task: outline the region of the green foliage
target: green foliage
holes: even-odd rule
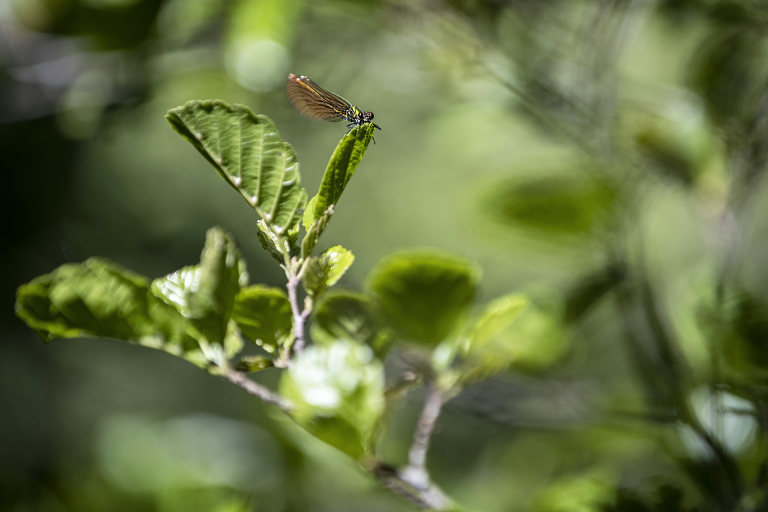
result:
[[[314,320],[311,331],[314,342],[328,346],[338,339],[351,341],[370,346],[377,358],[383,360],[393,341],[393,333],[386,326],[374,301],[368,294],[336,290],[328,293],[321,301],[316,304]]]
[[[567,478],[563,478],[555,482],[536,497],[532,509],[536,512],[598,512],[613,499],[614,489],[606,478],[592,475]]]
[[[152,293],[148,280],[102,258],[92,258],[81,264],[65,264],[49,274],[41,276],[20,287],[17,294],[16,313],[23,320],[46,342],[58,338],[107,337],[160,349],[184,358],[203,368],[207,362],[197,342],[185,330],[185,319],[177,310]]]
[[[436,345],[459,327],[473,300],[481,273],[477,266],[465,259],[439,251],[417,250],[398,253],[386,258],[373,270],[369,282],[370,289],[377,297],[386,316],[408,339],[429,347]]]
[[[261,218],[257,223],[257,237],[263,249],[269,253],[276,262],[281,265],[285,263],[283,252],[280,247],[282,243],[280,237],[277,236]]]
[[[479,351],[490,341],[508,328],[529,305],[529,300],[526,296],[519,294],[511,294],[499,298],[486,305],[478,317],[471,326],[467,336],[469,344],[467,352]]]
[[[462,356],[464,360],[461,365],[460,378],[464,383],[485,378],[507,368],[513,361],[520,350],[514,344],[520,340],[506,333],[529,305],[528,297],[518,294],[511,294],[499,298],[487,304],[467,330],[465,345]]]
[[[225,347],[227,355],[230,357],[240,351],[241,343],[237,335],[232,333],[233,327],[230,323],[236,297],[241,288],[248,284],[248,276],[244,262],[232,236],[219,228],[212,228],[207,233],[205,245],[201,255],[201,261],[192,278],[186,296],[186,302],[189,312],[190,323],[200,340]],[[221,360],[213,359],[217,364]]]
[[[517,179],[496,185],[486,201],[488,210],[499,220],[520,227],[558,234],[581,234],[593,231],[613,208],[617,192],[611,184],[586,172],[575,171],[571,174],[563,175],[536,176],[531,178]]]
[[[292,228],[298,220],[307,200],[306,192],[300,185],[300,176],[295,154],[290,144],[283,142],[273,122],[266,116],[254,114],[249,108],[241,105],[229,105],[221,100],[189,101],[184,106],[170,109],[166,117],[171,126],[209,161],[224,179],[240,193],[244,198],[279,235]]]
[[[199,265],[185,268],[149,283],[147,279],[132,273],[107,260],[92,258],[81,264],[68,264],[19,288],[16,308],[17,314],[45,340],[89,336],[108,337],[161,349],[184,358],[201,367],[220,366],[240,351],[242,342],[237,324],[230,320],[238,293],[248,280],[246,269],[232,236],[219,228],[212,228],[208,233]]]
[[[301,245],[301,257],[306,258],[310,257],[315,247],[320,236],[326,227],[334,211],[333,206],[330,206],[322,216],[312,221],[308,226],[305,223],[306,231],[307,231]],[[306,214],[303,220],[307,220]]]
[[[311,258],[309,262],[303,278],[304,286],[308,294],[314,298],[321,296],[327,289],[337,283],[354,261],[354,256],[351,252],[339,245],[331,248],[322,253],[320,256]]]
[[[365,152],[371,140],[375,129],[372,124],[365,124],[354,128],[344,136],[337,146],[326,168],[318,193],[309,203],[304,214],[303,224],[307,230],[315,222],[322,218],[328,208],[337,204],[343,192],[353,175]]]
[[[236,298],[232,315],[244,337],[252,341],[270,353],[274,353],[291,337],[292,321],[292,314],[290,304],[285,294],[282,290],[259,285],[241,289]]]
[[[372,441],[375,428],[384,406],[384,376],[382,364],[375,359],[371,348],[346,341],[338,340],[327,346],[310,346],[293,361],[287,372],[283,373],[280,383],[280,393],[294,404],[293,419],[310,433],[354,458],[358,459],[372,452]]]

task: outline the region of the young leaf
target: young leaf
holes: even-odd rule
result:
[[[486,306],[470,328],[467,336],[469,341],[468,351],[479,349],[495,337],[507,329],[521,314],[527,307],[530,301],[526,296],[519,294],[509,294],[493,301],[486,305]]]
[[[166,118],[176,132],[192,144],[214,167],[225,180],[237,190],[268,224],[274,226],[276,233],[281,234],[295,225],[306,203],[307,195],[300,185],[300,176],[294,151],[288,143],[283,142],[273,122],[266,116],[254,114],[248,107],[236,104],[231,106],[221,100],[189,101],[183,106],[169,110]]]
[[[558,304],[537,305],[533,303],[520,307],[525,298],[513,295],[506,297],[513,299],[506,307],[500,303],[505,297],[493,302],[475,325],[474,334],[470,334],[470,346],[460,367],[461,380],[465,383],[486,378],[513,365],[531,370],[539,370],[550,366],[564,354],[568,347],[566,334],[562,329],[562,315]]]
[[[375,303],[367,294],[345,291],[331,291],[315,306],[315,314],[311,329],[313,340],[317,343],[327,345],[331,344],[338,339],[352,341],[370,346],[377,358],[383,360],[393,340],[393,333],[385,326]]]
[[[354,128],[341,139],[330,160],[325,171],[318,193],[310,202],[305,212],[303,221],[305,228],[322,217],[330,206],[336,205],[362,158],[373,136],[374,128],[373,124],[365,124]]]
[[[280,383],[280,394],[294,404],[293,418],[298,424],[317,437],[354,458],[359,459],[372,451],[372,436],[384,406],[384,377],[382,364],[374,358],[370,348],[345,341],[338,341],[329,346],[310,346],[293,360],[287,372],[283,373]]]
[[[229,321],[232,314],[236,296],[242,287],[247,285],[248,277],[243,260],[232,236],[220,228],[213,228],[208,230],[200,264],[190,280],[190,285],[187,290],[186,301],[192,326],[210,343],[217,343],[223,346],[226,339],[231,341]]]
[[[334,212],[334,207],[330,206],[326,211],[324,215],[313,221],[307,229],[305,236],[302,241],[301,248],[301,257],[306,258],[310,257],[315,247],[320,236],[324,230]],[[305,221],[307,218],[305,215]]]
[[[237,323],[243,335],[270,353],[274,353],[291,335],[292,323],[292,315],[289,301],[282,290],[258,285],[242,289],[236,297],[232,317]]]
[[[285,260],[281,250],[278,248],[281,242],[279,237],[276,236],[269,228],[262,218],[257,223],[257,237],[263,249],[267,251],[280,265],[284,264]]]
[[[384,259],[372,273],[369,279],[369,287],[378,298],[384,312],[392,323],[413,341],[432,347],[436,345],[456,329],[473,300],[481,273],[480,269],[468,260],[446,253],[432,250],[403,251]]]
[[[199,344],[185,332],[185,319],[176,308],[159,299],[151,292],[147,279],[131,272],[110,261],[99,258],[92,258],[81,264],[67,264],[20,287],[17,294],[16,313],[24,321],[46,342],[58,338],[107,337],[163,350],[183,358],[201,367],[208,365]]]
[[[318,297],[324,293],[326,289],[334,285],[339,280],[354,261],[354,255],[349,251],[341,246],[334,246],[326,251],[318,257],[311,259],[309,263],[303,279],[304,286],[308,294],[314,297]]]
[[[185,317],[189,317],[190,312],[187,300],[187,295],[194,282],[195,276],[200,267],[196,265],[183,268],[162,278],[155,279],[151,284],[151,288],[154,295],[165,302],[165,303],[174,307]]]

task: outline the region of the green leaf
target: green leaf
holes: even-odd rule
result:
[[[481,273],[480,269],[470,261],[447,253],[431,250],[417,250],[402,252],[385,258],[372,273],[369,279],[369,287],[378,298],[384,312],[392,323],[402,331],[404,335],[414,341],[429,346],[434,346],[456,330],[473,300]]]
[[[237,343],[229,325],[235,301],[235,297],[248,282],[248,277],[243,260],[232,236],[220,228],[210,228],[207,233],[205,245],[201,255],[201,262],[191,278],[187,289],[186,300],[191,324],[208,343],[215,343],[224,347],[227,354],[232,353]]]
[[[284,264],[285,262],[282,252],[279,248],[281,242],[279,237],[273,233],[262,219],[257,222],[257,237],[263,249],[267,251],[280,265]]]
[[[326,168],[318,193],[310,202],[305,212],[303,221],[305,228],[322,217],[329,207],[337,204],[344,190],[361,160],[372,138],[375,127],[371,123],[355,127],[343,137],[337,146]]]
[[[518,228],[526,229],[533,233],[560,236],[578,235],[590,233],[603,226],[616,206],[617,191],[614,185],[604,179],[594,177],[594,173],[576,168],[567,174],[543,171],[533,177],[517,178],[495,184],[492,190],[484,200],[485,207],[495,218]]]
[[[108,337],[163,350],[183,358],[201,367],[205,368],[208,364],[198,343],[186,333],[184,318],[175,307],[163,301],[152,293],[147,279],[131,272],[112,262],[101,258],[92,258],[81,264],[67,264],[20,287],[17,294],[16,313],[24,321],[46,342],[58,338]]]
[[[231,106],[221,100],[189,101],[183,106],[169,110],[166,118],[176,132],[192,144],[214,167],[221,176],[242,195],[245,199],[279,235],[293,227],[298,220],[306,203],[306,193],[301,187],[297,161],[292,147],[281,139],[273,122],[266,116],[254,114],[248,107],[236,104]]]
[[[481,336],[472,340],[460,369],[463,382],[480,380],[504,370],[510,366],[533,371],[545,369],[561,358],[568,348],[568,339],[562,327],[562,305],[551,300],[550,303],[529,303],[527,307],[517,309],[511,304],[509,316],[505,319],[486,320],[479,330],[474,333]],[[512,295],[513,301],[523,301],[523,297]],[[507,324],[505,328],[501,328],[503,323]]]
[[[356,459],[372,452],[372,440],[375,428],[384,406],[384,376],[382,364],[374,358],[371,348],[344,341],[337,341],[329,346],[310,346],[295,358],[287,371],[283,373],[280,383],[280,394],[294,404],[293,419],[301,426],[320,439]]]
[[[240,360],[234,367],[237,371],[250,373],[260,371],[274,366],[274,362],[269,358],[262,356],[243,356]]]
[[[252,341],[263,348],[269,353],[273,353],[290,337],[292,328],[292,314],[289,302],[283,291],[279,289],[256,285],[241,290],[236,297],[232,317],[237,323],[244,337]]]
[[[301,257],[306,258],[310,257],[315,247],[320,236],[326,227],[330,219],[334,212],[334,207],[332,206],[328,208],[323,216],[313,221],[307,231],[301,245]]]
[[[481,348],[494,338],[507,329],[521,314],[528,306],[530,302],[526,296],[519,294],[510,294],[499,298],[489,303],[474,322],[471,327],[468,333],[469,346],[468,351],[476,350]]]
[[[383,360],[393,341],[393,333],[386,327],[375,303],[367,294],[339,290],[328,293],[315,307],[314,321],[311,327],[312,338],[315,343],[329,345],[338,339],[352,341],[370,346],[377,358]]]
[[[195,279],[195,275],[200,267],[196,265],[183,268],[162,278],[155,279],[151,284],[151,288],[154,295],[162,300],[167,304],[175,307],[185,317],[191,316],[187,300],[187,295],[192,286]]]
[[[310,260],[303,279],[303,283],[307,293],[313,297],[318,297],[324,293],[327,289],[337,283],[354,261],[354,255],[349,251],[341,246],[334,246],[319,256]]]

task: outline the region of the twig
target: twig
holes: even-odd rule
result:
[[[292,404],[274,392],[250,379],[243,373],[237,371],[231,368],[227,368],[222,376],[230,382],[244,389],[250,394],[259,398],[265,403],[275,405],[286,412],[291,412],[293,408]]]
[[[418,488],[405,477],[402,472],[398,472],[396,468],[382,463],[380,463],[370,472],[385,488],[424,510],[447,511],[455,510],[455,508],[450,500],[444,495],[442,491],[430,482],[425,486]]]
[[[312,301],[306,298],[303,310],[299,308],[298,294],[297,290],[309,263],[310,258],[306,257],[297,273],[295,265],[286,265],[286,275],[288,279],[286,286],[293,317],[293,329],[294,341],[293,348],[294,352],[298,353],[302,352],[306,345],[305,336],[305,324],[307,319],[311,313],[312,307]]]
[[[427,392],[424,407],[418,422],[408,457],[409,461],[409,465],[403,472],[412,474],[415,482],[422,480],[426,482],[429,478],[426,469],[426,457],[431,436],[434,430],[437,419],[440,414],[443,402],[443,398],[441,390],[433,383],[429,382],[426,386]]]
[[[305,346],[304,330],[304,326],[306,319],[304,312],[299,309],[297,290],[300,279],[298,276],[289,276],[286,286],[293,317],[293,329],[294,341],[293,350],[297,353],[302,352]]]
[[[396,474],[397,483],[390,474],[387,482],[381,480],[387,487],[425,509],[434,510],[452,510],[451,501],[431,481],[426,466],[426,458],[430,440],[432,435],[444,401],[443,393],[433,381],[426,384],[427,393],[423,409],[417,425],[412,444],[408,456],[409,462],[408,466]],[[392,488],[393,483],[406,484],[417,499],[408,498],[407,493],[402,487]]]

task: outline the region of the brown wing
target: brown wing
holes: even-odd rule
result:
[[[337,122],[343,120],[352,105],[343,98],[327,90],[307,77],[290,74],[285,89],[287,99],[293,108],[303,116],[309,119]]]

